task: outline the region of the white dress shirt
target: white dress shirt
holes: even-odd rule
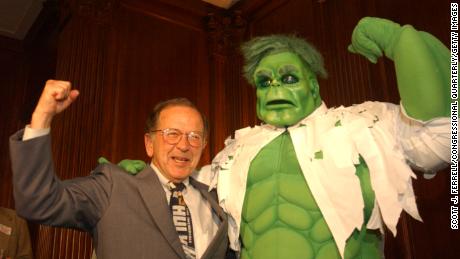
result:
[[[213,213],[210,205],[197,189],[194,188],[189,182],[189,178],[187,178],[182,182],[186,187],[182,192],[184,199],[191,214],[195,247],[195,251],[197,258],[200,258],[203,254],[218,230],[218,224],[219,220],[217,216]],[[150,165],[156,173],[165,192],[166,197],[169,205],[171,193],[168,185],[169,181],[152,162]]]

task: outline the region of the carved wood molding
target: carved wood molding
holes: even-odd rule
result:
[[[200,6],[192,6],[186,5],[182,7],[175,1],[165,2],[162,0],[158,1],[134,0],[121,0],[120,4],[122,7],[160,20],[196,31],[203,32],[205,31],[205,26],[202,20],[211,9]]]
[[[273,1],[257,0],[253,0],[249,1],[241,1],[231,8],[231,10],[241,10],[241,12],[247,20],[249,24],[256,20],[260,19],[270,14],[288,2],[290,0],[277,0]]]
[[[111,24],[114,16],[114,11],[119,4],[119,0],[63,0],[59,1],[60,17],[60,28],[64,27],[73,16],[81,17],[92,22],[99,24],[106,25]],[[54,0],[50,1],[54,3]]]
[[[78,15],[82,17],[89,18],[93,20],[98,24],[105,24],[103,25],[111,24],[113,19],[113,13],[115,8],[118,4],[118,0],[84,0],[79,4],[78,9]]]
[[[242,15],[242,11],[237,10],[226,13],[221,14],[213,13],[208,14],[207,21],[207,27],[210,51],[213,55],[226,56],[232,55],[239,48],[240,44],[243,40],[247,25],[246,19]]]

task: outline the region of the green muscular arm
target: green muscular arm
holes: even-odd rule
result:
[[[398,24],[388,20],[378,18],[366,17],[360,21],[353,32],[352,43],[348,49],[352,52],[362,54],[375,64],[377,60],[383,54],[394,61],[397,78],[398,87],[402,102],[407,113],[415,119],[426,120],[442,116],[448,116],[450,111],[449,50],[436,38],[430,34],[422,31],[417,31],[410,25],[401,26]]]

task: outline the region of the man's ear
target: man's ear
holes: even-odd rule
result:
[[[153,155],[153,141],[152,137],[149,133],[145,133],[144,138],[144,142],[147,155],[151,158]]]
[[[205,138],[202,146],[202,150],[204,150],[205,149],[207,144],[207,140]]]

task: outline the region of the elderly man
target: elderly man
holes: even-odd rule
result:
[[[224,258],[228,245],[226,216],[215,200],[215,194],[208,192],[208,187],[189,177],[199,160],[206,143],[207,125],[204,117],[191,102],[185,99],[174,99],[158,104],[148,118],[144,137],[146,151],[152,163],[136,176],[128,175],[116,166],[109,164],[104,164],[95,169],[89,177],[61,181],[55,176],[51,152],[50,124],[54,116],[63,111],[79,96],[78,90],[72,90],[70,82],[50,80],[46,83],[39,101],[34,111],[30,125],[12,136],[10,142],[15,200],[18,213],[28,219],[52,226],[79,228],[92,234],[98,258]]]

